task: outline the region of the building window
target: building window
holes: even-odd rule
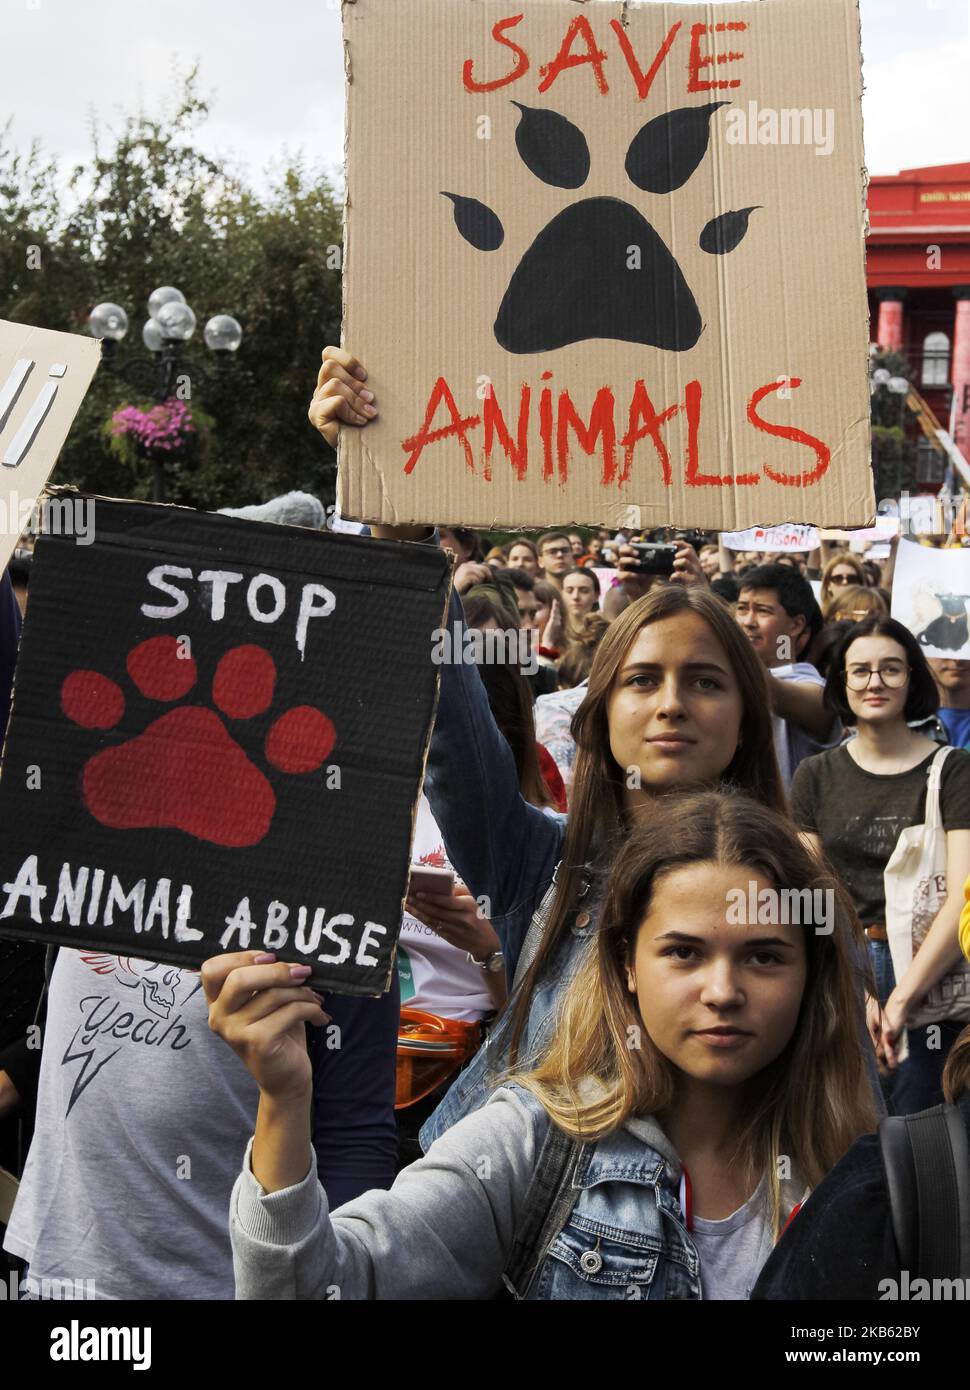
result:
[[[933,332],[926,336],[923,343],[922,364],[922,385],[930,387],[942,387],[948,384],[949,374],[950,339],[945,332]]]
[[[918,442],[917,465],[917,482],[921,485],[940,485],[944,480],[946,465],[946,458],[942,451],[927,438],[923,436]]]

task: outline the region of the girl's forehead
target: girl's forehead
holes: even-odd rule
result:
[[[683,935],[705,940],[716,949],[729,951],[755,940],[773,939],[794,944],[802,938],[804,928],[801,924],[807,907],[797,889],[798,910],[793,912],[788,896],[761,870],[752,866],[715,864],[709,861],[696,861],[670,870],[658,877],[647,912],[640,925],[641,935],[646,942]]]
[[[759,889],[772,887],[772,881],[761,868],[750,864],[723,863],[710,859],[699,858],[686,863],[679,863],[657,874],[651,901],[655,903],[658,897],[679,898],[689,901],[696,899],[699,884],[707,891],[707,897],[716,890],[726,890],[741,885],[745,887],[752,883]]]
[[[845,655],[846,664],[878,658],[894,658],[907,659],[907,654],[904,648],[891,637],[882,635],[872,635],[858,638],[850,644]]]
[[[640,628],[625,655],[624,664],[645,661],[671,666],[706,658],[717,660],[719,664],[728,665],[726,653],[721,641],[705,619],[695,612],[685,611],[650,623]]]

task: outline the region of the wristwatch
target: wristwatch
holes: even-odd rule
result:
[[[487,955],[483,960],[476,959],[471,953],[467,953],[468,960],[486,973],[497,973],[505,968],[504,956],[501,950],[497,950]]]

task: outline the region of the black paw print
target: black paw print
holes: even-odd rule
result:
[[[532,353],[556,349],[578,341],[601,338],[633,342],[672,351],[683,351],[695,346],[703,326],[696,301],[674,256],[648,220],[633,205],[612,197],[592,197],[569,205],[544,227],[523,256],[505,292],[494,327],[497,342],[511,353]],[[641,128],[628,148],[624,167],[632,183],[645,192],[666,195],[683,186],[698,167],[708,148],[711,117],[726,101],[678,109],[653,119]],[[518,153],[531,172],[545,183],[564,188],[580,188],[590,172],[590,152],[583,132],[559,112],[514,103],[522,113],[515,136]],[[497,214],[478,200],[444,192],[454,205],[455,224],[463,237],[479,251],[492,251],[503,245],[505,230]],[[698,238],[701,250],[721,256],[734,250],[745,236],[752,207],[723,213],[708,222]],[[639,269],[630,270],[630,247],[639,248]]]

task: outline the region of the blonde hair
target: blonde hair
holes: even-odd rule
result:
[[[581,1141],[593,1142],[620,1128],[631,1116],[661,1113],[675,1099],[678,1071],[651,1040],[625,976],[657,881],[673,870],[705,861],[759,872],[779,889],[831,890],[836,907],[833,931],[823,935],[805,927],[806,980],[794,1034],[781,1055],[747,1083],[737,1156],[753,1186],[767,1175],[773,1228],[778,1234],[782,1209],[777,1157],[787,1154],[799,1179],[814,1187],[861,1134],[874,1128],[876,1117],[861,1035],[861,987],[852,947],[862,950],[862,930],[849,897],[830,873],[801,845],[795,827],[787,818],[735,792],[708,792],[662,797],[653,813],[628,834],[614,861],[596,942],[562,999],[552,1040],[537,1065],[510,1078],[535,1095],[559,1129]]]
[[[839,621],[843,614],[852,617],[856,611],[864,612],[866,616],[889,617],[889,609],[881,594],[877,589],[855,585],[841,587],[841,591],[833,595],[828,605],[826,621]],[[854,617],[852,621],[863,621]]]

